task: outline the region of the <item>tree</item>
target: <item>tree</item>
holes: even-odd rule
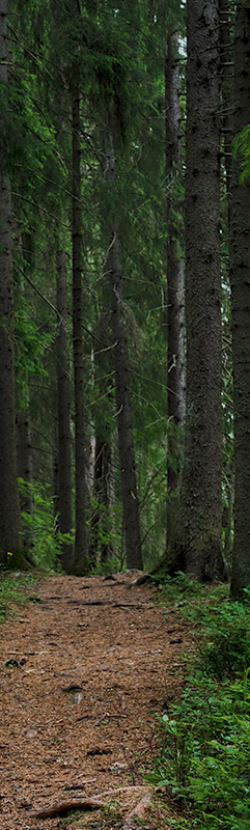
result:
[[[240,138],[249,125],[250,65],[250,4],[238,2],[236,10],[234,49],[234,134],[236,138],[235,152],[233,160],[231,191],[231,269],[231,285],[232,303],[231,307],[232,325],[233,371],[234,433],[235,493],[234,508],[234,533],[231,596],[233,600],[243,600],[246,595],[243,589],[250,585],[250,557],[249,553],[250,525],[250,467],[249,463],[250,451],[250,341],[249,337],[250,311],[250,231],[249,227],[250,205],[250,181],[249,170],[242,181],[242,171],[244,163],[244,152]]]
[[[77,56],[73,70],[72,99],[72,167],[73,173],[72,186],[72,240],[73,262],[73,338],[74,372],[75,427],[75,522],[76,526],[75,547],[75,554],[72,572],[80,577],[84,572],[84,563],[86,555],[86,526],[85,503],[85,466],[84,443],[85,432],[84,427],[83,363],[82,301],[82,236],[81,213],[81,176],[80,105],[79,65]]]
[[[121,246],[121,211],[119,206],[121,201],[120,189],[124,174],[124,159],[131,145],[129,140],[128,85],[128,72],[123,53],[121,53],[120,32],[116,28],[116,16],[112,10],[114,17],[113,31],[110,35],[110,58],[106,68],[106,75],[99,74],[100,92],[100,106],[103,116],[102,135],[104,182],[106,189],[106,214],[103,220],[104,232],[109,243],[107,265],[111,291],[111,323],[113,347],[115,386],[116,416],[117,421],[124,531],[126,550],[127,567],[142,569],[143,565],[142,557],[139,512],[139,503],[137,489],[129,374],[129,360],[128,343],[125,318],[124,287]],[[133,58],[131,62],[134,66],[134,52],[133,37],[126,35]],[[132,17],[134,22],[134,12],[133,8]],[[125,13],[121,6],[121,14]]]
[[[184,276],[184,263],[181,248],[181,233],[182,219],[179,193],[181,170],[181,119],[180,96],[180,79],[178,45],[178,32],[170,31],[167,38],[167,51],[165,63],[165,98],[166,120],[166,165],[167,187],[167,339],[168,361],[168,429],[167,484],[167,548],[172,548],[175,544],[178,527],[179,501],[181,483],[183,459],[183,434],[185,418],[185,328],[184,317],[185,299]]]
[[[186,301],[187,369],[186,432],[184,467],[181,497],[182,509],[181,556],[179,561],[186,572],[195,574],[200,581],[210,579],[223,574],[223,563],[221,551],[221,480],[222,458],[221,379],[221,300],[220,277],[220,133],[219,110],[220,105],[219,86],[219,14],[217,0],[187,0],[187,113],[186,148]]]
[[[137,491],[131,409],[129,386],[129,368],[128,349],[124,316],[123,287],[123,277],[120,259],[120,246],[116,228],[114,229],[110,245],[108,261],[111,289],[111,297],[112,327],[114,350],[115,374],[115,395],[117,411],[116,415],[117,419],[122,492],[124,529],[126,548],[127,568],[133,568],[142,569],[143,565],[142,561],[138,498]]]
[[[4,166],[4,147],[0,159],[0,307],[1,311],[0,328],[0,463],[2,483],[0,505],[0,562],[8,551],[12,552],[19,542],[20,520],[18,491],[15,422],[14,336],[13,328],[14,318],[12,244],[12,219],[11,184]],[[3,96],[5,93],[5,86],[8,82],[8,61],[9,63],[7,32],[7,0],[0,0],[0,79]]]
[[[61,534],[68,534],[72,532],[72,498],[71,475],[71,445],[70,422],[70,393],[67,328],[68,317],[67,312],[67,286],[66,255],[65,251],[58,249],[56,258],[57,278],[57,310],[58,314],[57,333],[57,391],[58,411],[57,415],[58,423],[58,493],[57,506],[59,514],[59,526]],[[73,554],[72,545],[63,542],[60,560],[63,568],[67,573],[71,572]]]

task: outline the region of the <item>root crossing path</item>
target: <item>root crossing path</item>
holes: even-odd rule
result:
[[[132,792],[135,787],[136,801],[145,800],[145,776],[151,766],[164,739],[157,727],[156,714],[167,710],[170,700],[177,697],[183,682],[180,652],[191,645],[191,634],[188,626],[177,613],[154,605],[154,589],[147,585],[128,587],[138,574],[117,574],[112,578],[97,577],[81,578],[61,576],[44,579],[31,601],[1,626],[0,667],[0,692],[1,714],[0,737],[0,830],[15,830],[33,828],[44,830],[57,827],[65,805],[102,798],[107,793],[127,793],[127,812],[133,805]]]

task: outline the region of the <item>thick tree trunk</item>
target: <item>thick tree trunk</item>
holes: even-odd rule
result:
[[[232,151],[233,129],[233,78],[234,74],[233,65],[232,44],[230,32],[229,9],[229,0],[219,0],[220,24],[220,54],[221,76],[222,112],[222,131],[225,169],[226,175],[226,186],[228,197],[227,203],[228,209],[228,218],[230,223],[230,193],[232,166]]]
[[[104,564],[112,557],[113,551],[111,540],[111,535],[112,525],[110,511],[110,487],[111,465],[111,447],[110,443],[97,437],[96,444],[95,471],[94,472],[94,492],[95,505],[91,523],[91,534],[89,554],[89,560],[94,567],[97,563],[98,559]]]
[[[183,433],[185,418],[185,332],[184,309],[184,264],[180,253],[181,244],[179,238],[181,231],[181,219],[176,218],[181,210],[181,206],[177,198],[176,189],[178,177],[181,173],[181,130],[180,85],[178,46],[178,34],[170,33],[167,39],[167,52],[165,64],[165,99],[166,121],[166,166],[167,188],[167,337],[168,359],[168,447],[167,470],[167,549],[175,547],[179,521],[179,504],[184,448],[184,437]]]
[[[186,572],[195,574],[200,581],[215,578],[223,574],[223,561],[221,551],[221,480],[222,458],[221,375],[221,302],[220,279],[220,145],[219,112],[220,105],[219,84],[219,16],[217,0],[187,0],[187,35],[188,41],[187,82],[186,190],[186,317],[187,339],[187,399],[185,456],[182,491],[181,542],[182,555],[179,563]]]
[[[0,307],[1,311],[0,332],[0,460],[1,478],[0,515],[0,561],[19,544],[20,516],[17,475],[16,439],[15,428],[15,400],[14,377],[14,335],[13,331],[14,315],[13,292],[12,236],[11,184],[2,169],[2,162],[0,158]],[[0,0],[0,53],[1,57],[0,70],[0,81],[7,83],[8,79],[7,72],[8,51],[7,38],[7,0]]]
[[[31,440],[30,433],[29,410],[23,408],[16,416],[16,430],[17,452],[17,470],[18,478],[23,478],[24,485],[24,489],[20,497],[20,501],[21,511],[32,514],[33,510],[33,500],[31,491],[32,479],[32,463]]]
[[[222,146],[222,159],[221,172],[222,176],[221,187],[222,191],[221,212],[225,255],[222,260],[222,267],[223,283],[229,284],[229,261],[228,252],[230,247],[231,195],[232,163],[233,128],[233,80],[234,76],[233,61],[233,44],[231,34],[230,14],[232,10],[230,0],[219,0],[220,22],[220,62],[221,66]],[[232,411],[232,404],[230,399],[231,387],[231,324],[230,315],[223,315],[222,331],[223,351],[223,366],[224,372],[228,379],[228,387],[223,398],[223,502],[222,522],[224,542],[224,552],[226,563],[231,559],[233,532],[233,504],[234,482],[234,462],[231,449],[232,439],[231,431]]]
[[[72,118],[73,184],[72,225],[73,267],[73,335],[74,369],[75,413],[75,522],[76,526],[75,549],[75,556],[72,571],[75,575],[80,576],[84,574],[85,567],[86,547],[85,493],[84,415],[83,366],[82,314],[82,248],[81,225],[81,176],[80,163],[81,159],[80,136],[80,98],[79,85],[77,81],[72,90]],[[77,76],[77,66],[75,70]]]
[[[250,182],[249,175],[242,184],[240,178],[244,158],[239,148],[233,162],[231,193],[231,268],[233,371],[234,429],[235,483],[234,522],[234,536],[231,593],[233,600],[243,600],[246,596],[243,589],[250,585],[250,411],[250,339],[249,335],[250,323]],[[235,108],[234,115],[234,134],[239,134],[249,123],[250,77],[250,4],[238,3],[236,13],[234,59],[235,72],[234,93]]]
[[[129,383],[129,366],[128,347],[124,317],[123,294],[123,275],[120,260],[119,238],[114,231],[109,250],[108,266],[110,277],[111,291],[112,330],[113,336],[115,368],[115,379],[119,450],[122,490],[124,528],[127,560],[127,568],[132,568],[142,569],[143,565],[142,560],[138,498],[137,493],[133,437]]]
[[[29,409],[22,409],[16,416],[16,432],[17,454],[17,474],[23,481],[20,491],[20,505],[21,513],[25,513],[32,515],[33,511],[32,480],[32,460],[31,441],[30,430]],[[27,526],[25,533],[22,531],[22,541],[26,551],[33,546],[32,531]]]
[[[57,305],[58,317],[57,340],[57,383],[58,405],[58,499],[59,527],[62,534],[72,532],[72,500],[71,477],[71,446],[70,423],[70,398],[69,369],[67,353],[68,346],[67,337],[67,287],[66,256],[65,251],[59,250],[56,258],[57,274]],[[60,560],[62,567],[67,573],[71,572],[73,553],[72,546],[63,542]]]

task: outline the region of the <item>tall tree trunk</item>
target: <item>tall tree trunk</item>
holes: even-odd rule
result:
[[[230,270],[228,253],[230,247],[231,195],[232,163],[233,128],[233,80],[234,76],[233,63],[233,43],[230,30],[231,26],[230,15],[232,8],[229,0],[219,0],[220,22],[220,61],[221,65],[222,147],[222,191],[221,214],[223,226],[223,235],[225,254],[222,260],[223,283],[229,285]],[[232,440],[231,431],[232,410],[231,397],[231,324],[230,315],[224,314],[222,331],[224,372],[228,379],[228,384],[223,401],[223,507],[222,520],[225,560],[228,562],[232,552],[233,524],[234,461],[231,449]]]
[[[94,510],[91,521],[91,529],[89,555],[89,559],[92,566],[96,566],[98,557],[102,563],[106,563],[112,557],[113,551],[111,540],[111,533],[112,527],[110,511],[110,492],[111,458],[111,446],[109,442],[97,437],[96,444],[95,470],[94,477],[94,491],[93,493],[95,501]]]
[[[72,571],[75,575],[80,576],[84,574],[86,553],[85,489],[84,418],[83,364],[82,313],[82,246],[81,223],[81,163],[80,128],[80,98],[78,65],[74,66],[75,82],[72,89],[72,163],[73,167],[72,232],[73,262],[73,337],[74,371],[75,413],[75,523],[76,527],[75,548],[75,553]]]
[[[221,482],[222,460],[221,373],[221,308],[220,263],[220,137],[219,110],[220,106],[219,81],[219,21],[218,0],[187,0],[187,119],[186,152],[186,316],[187,342],[187,400],[185,456],[181,499],[182,503],[182,553],[180,564],[185,571],[194,574],[201,581],[221,576],[224,568],[221,550]]]
[[[12,552],[19,542],[20,520],[20,514],[18,490],[15,423],[14,354],[14,335],[13,331],[14,317],[13,288],[12,237],[11,185],[2,168],[2,161],[0,158],[0,307],[1,311],[0,334],[0,465],[2,482],[0,504],[0,562],[7,552]],[[8,58],[7,25],[7,0],[0,0],[0,80],[6,84],[8,80],[7,70]]]
[[[32,464],[31,441],[30,433],[29,410],[27,409],[22,409],[16,416],[16,428],[17,450],[17,468],[18,478],[22,478],[24,483],[24,489],[20,497],[20,501],[21,511],[31,514],[33,511],[33,502],[31,490],[32,480]]]
[[[233,162],[231,193],[231,282],[232,304],[231,309],[232,327],[233,363],[234,438],[235,475],[234,532],[231,596],[234,600],[242,600],[246,597],[244,590],[250,583],[250,432],[250,340],[249,336],[250,320],[250,179],[249,175],[241,184],[240,178],[244,161],[244,154],[238,149]],[[249,123],[250,77],[250,4],[238,2],[236,12],[234,58],[235,75],[234,86],[234,135],[239,134]]]
[[[233,78],[234,74],[233,65],[232,44],[230,32],[229,7],[229,0],[219,0],[220,24],[220,53],[221,75],[222,113],[222,130],[224,157],[226,176],[226,181],[228,198],[227,202],[228,210],[228,218],[230,224],[230,192],[232,168],[232,151],[233,129]]]
[[[114,348],[116,399],[119,449],[122,489],[123,515],[127,562],[127,567],[131,569],[135,568],[142,569],[143,565],[142,560],[138,497],[137,492],[134,449],[129,384],[129,366],[128,347],[124,317],[123,290],[123,276],[120,259],[120,248],[118,234],[114,231],[109,250],[108,267],[111,285],[111,295],[112,329]]]
[[[72,530],[72,500],[71,477],[71,446],[70,423],[70,405],[69,368],[67,354],[67,287],[66,256],[65,251],[59,250],[56,257],[57,277],[57,304],[58,318],[57,341],[57,384],[58,406],[58,500],[59,526],[61,534],[69,534]],[[67,573],[71,572],[73,553],[72,545],[63,543],[60,561],[63,568]]]
[[[181,207],[176,194],[176,186],[178,178],[181,174],[181,120],[180,97],[180,81],[178,47],[178,34],[172,31],[167,37],[167,52],[165,64],[165,99],[166,121],[166,166],[167,188],[167,338],[168,360],[168,447],[167,470],[167,549],[175,548],[179,519],[179,503],[183,461],[184,443],[183,431],[185,419],[185,332],[184,309],[184,264],[181,255],[181,244],[179,238],[181,230],[181,220],[176,218],[181,211]]]

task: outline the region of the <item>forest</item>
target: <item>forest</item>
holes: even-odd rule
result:
[[[77,576],[130,569],[151,570],[163,563],[166,573],[194,575],[201,583],[231,578],[231,599],[243,601],[250,581],[250,335],[250,161],[250,4],[241,0],[116,0],[5,0],[0,0],[0,74],[1,98],[0,173],[0,462],[2,483],[0,505],[0,561],[4,566],[21,558]]]

